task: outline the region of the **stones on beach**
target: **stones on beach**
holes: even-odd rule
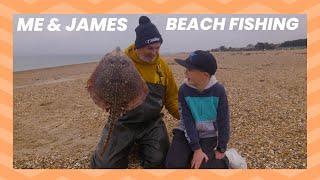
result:
[[[218,66],[217,77],[218,81],[226,87],[230,108],[231,118],[231,134],[229,147],[235,148],[247,161],[249,169],[286,169],[290,168],[297,169],[307,169],[307,155],[306,80],[306,50],[301,50],[267,51],[250,51],[250,55],[240,54],[230,55],[234,52],[219,52],[215,54],[218,62]],[[39,77],[43,79],[49,79],[54,75],[61,72],[61,77],[66,78],[71,72],[77,72],[79,79],[35,86],[28,86],[14,90],[13,96],[14,100],[13,143],[13,168],[89,168],[91,156],[100,138],[105,119],[109,113],[100,110],[93,102],[86,91],[85,87],[88,77],[97,65],[96,63],[48,70]],[[171,140],[172,137],[172,129],[178,125],[178,121],[174,118],[164,109],[164,120]],[[182,84],[185,69],[176,65],[170,65],[178,85]],[[130,151],[129,168],[139,168],[139,157]],[[31,74],[21,74],[21,80],[14,80],[15,85],[24,85]],[[51,105],[40,107],[41,102],[55,101]],[[178,55],[164,57],[169,62]],[[270,64],[270,66],[260,69],[262,64]],[[57,140],[47,145],[51,138]],[[184,59],[188,54],[179,56]],[[20,79],[15,73],[14,78]],[[81,133],[82,137],[74,136]],[[262,78],[265,82],[259,82]],[[74,104],[81,104],[81,107]]]

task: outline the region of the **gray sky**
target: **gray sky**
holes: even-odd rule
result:
[[[185,52],[189,52],[198,49],[209,49],[216,48],[222,45],[236,47],[243,47],[250,43],[255,44],[258,42],[264,42],[279,43],[288,40],[298,39],[307,37],[306,22],[306,15],[240,15],[236,14],[232,15],[215,14],[209,15],[179,15],[175,14],[167,15],[151,14],[153,15],[147,15],[159,30],[164,40],[161,50],[162,53]],[[107,14],[103,15],[99,14],[93,15],[15,15],[14,20],[14,54],[17,55],[73,54],[103,54],[113,49],[117,46],[125,48],[135,41],[135,29],[138,24],[138,19],[140,15],[113,15]],[[281,31],[232,31],[228,30],[188,31],[167,31],[166,28],[167,17],[196,17],[200,19],[206,17],[214,18],[217,17],[224,17],[228,18],[235,17],[295,17],[299,19],[299,27],[295,30],[291,31],[287,30]],[[69,31],[53,32],[44,31],[42,32],[16,32],[17,20],[20,17],[43,17],[47,20],[54,17],[59,18],[61,24],[70,24],[73,17],[81,18],[80,17],[90,18],[94,17],[98,18],[123,17],[128,19],[128,27],[126,31],[104,32],[67,32]]]

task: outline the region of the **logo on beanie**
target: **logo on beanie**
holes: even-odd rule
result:
[[[154,38],[146,40],[145,43],[148,44],[152,44],[152,43],[160,41],[160,38],[156,37],[154,37]]]

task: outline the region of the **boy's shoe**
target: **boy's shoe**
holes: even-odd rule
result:
[[[247,164],[245,158],[244,158],[238,153],[236,149],[232,148],[230,149],[228,149],[225,153],[229,161],[229,168],[234,169],[247,169]]]

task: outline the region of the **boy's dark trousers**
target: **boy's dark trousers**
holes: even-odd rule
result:
[[[165,163],[166,168],[170,168],[177,169],[184,168],[186,169],[191,167],[191,161],[193,157],[193,152],[189,145],[184,132],[180,130],[174,128],[173,133],[173,138],[171,146],[167,154],[166,161],[166,165]],[[200,167],[200,168],[205,169],[227,169],[229,165],[228,164],[228,160],[225,155],[224,159],[219,160],[215,158],[215,154],[214,149],[217,143],[217,137],[214,137],[210,138],[204,138],[200,139],[200,145],[203,152],[206,153],[209,159],[207,162],[203,161]]]

